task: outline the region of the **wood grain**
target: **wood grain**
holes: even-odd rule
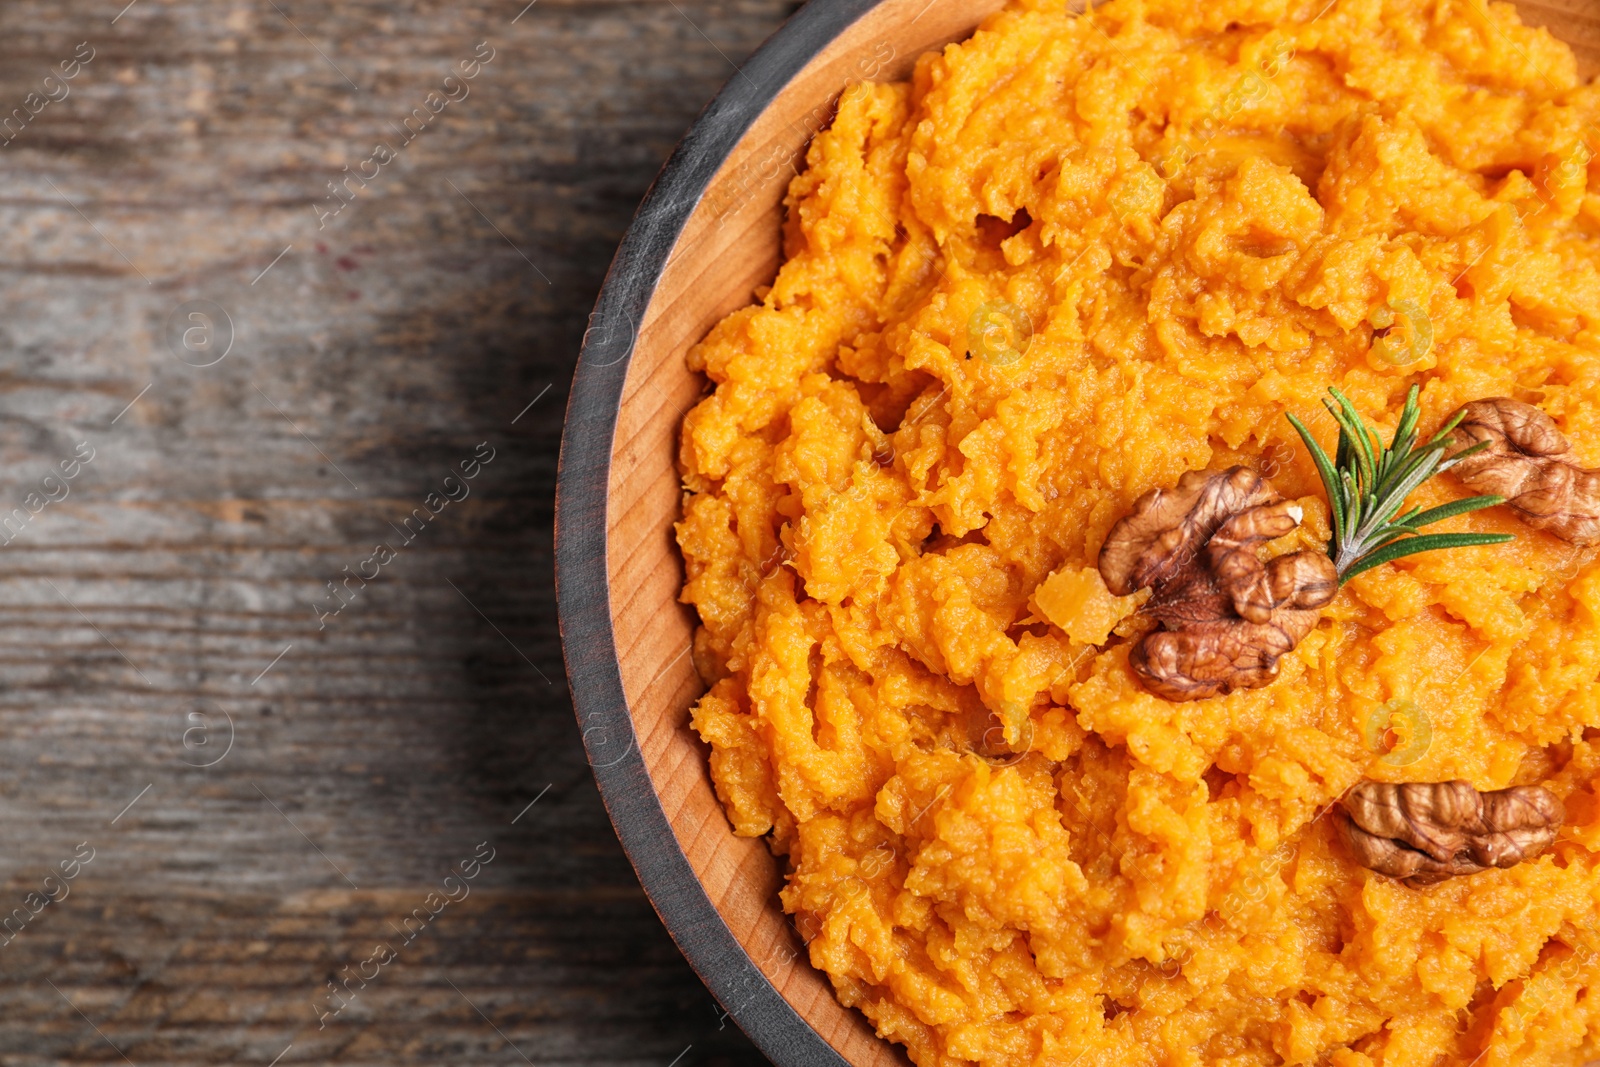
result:
[[[896,77],[925,49],[966,35],[998,2],[929,5],[927,0],[886,0],[808,64],[739,142],[680,235],[640,326],[618,413],[610,474],[608,545],[612,621],[625,691],[644,760],[681,847],[728,927],[774,986],[843,1057],[862,1067],[905,1063],[902,1053],[874,1037],[863,1017],[836,1005],[826,980],[809,966],[798,937],[776,903],[780,873],[762,841],[734,837],[709,782],[704,749],[689,726],[688,709],[702,689],[687,654],[695,619],[676,599],[684,578],[670,527],[678,515],[677,435],[683,416],[704,393],[705,382],[685,369],[684,354],[720,318],[751,301],[754,288],[770,281],[777,268],[781,196],[806,145],[844,84],[862,77]],[[1549,28],[1577,48],[1586,75],[1600,69],[1600,7],[1587,0],[1520,4],[1529,21]]]
[[[0,953],[0,1064],[138,1064],[454,1063],[645,1064],[762,1063],[684,963],[639,889],[592,786],[563,680],[551,583],[551,498],[564,399],[585,322],[613,250],[661,161],[707,99],[788,12],[790,0],[540,0],[512,23],[527,0],[324,2],[18,2],[0,6],[0,116],[19,106],[85,40],[95,58],[1,150],[0,517],[8,516],[82,440],[97,457],[1,551],[0,586],[0,915],[20,906],[80,841],[97,850],[62,901],[42,909]],[[313,1011],[329,979],[362,960],[483,840],[498,850],[465,901],[450,905],[324,1029]],[[355,202],[320,231],[312,207],[354,166],[486,39],[497,55]],[[498,455],[324,630],[312,610],[347,566],[354,568],[483,440]],[[226,308],[237,336],[227,359],[204,369],[179,361],[163,335],[173,308],[203,298]],[[220,749],[182,743],[197,712],[220,747],[232,716],[233,750],[204,770]]]

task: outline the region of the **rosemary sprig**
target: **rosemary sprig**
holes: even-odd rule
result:
[[[1323,401],[1340,430],[1336,457],[1332,461],[1303,424],[1292,414],[1287,416],[1308,449],[1324,484],[1332,515],[1333,537],[1328,550],[1342,583],[1361,572],[1408,555],[1439,549],[1506,542],[1514,538],[1508,534],[1449,533],[1422,534],[1419,528],[1449,517],[1504,503],[1504,497],[1489,495],[1470,497],[1428,509],[1416,508],[1399,515],[1406,498],[1426,480],[1487,446],[1486,441],[1445,458],[1451,434],[1463,417],[1460,413],[1424,444],[1417,448],[1418,386],[1410,387],[1392,442],[1386,449],[1375,431],[1364,423],[1349,400],[1336,388],[1328,389],[1334,400]]]

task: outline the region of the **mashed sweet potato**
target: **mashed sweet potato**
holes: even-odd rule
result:
[[[1319,398],[1334,384],[1387,433],[1410,384],[1421,384],[1424,433],[1475,398],[1515,396],[1553,415],[1586,466],[1600,465],[1600,159],[1600,90],[1580,83],[1571,51],[1502,4],[1438,0],[1116,0],[1079,19],[1054,2],[1018,2],[963,43],[921,58],[910,83],[851,86],[788,191],[782,271],[756,303],[719,323],[688,358],[716,384],[682,428],[684,594],[702,619],[693,654],[709,688],[692,714],[735,831],[766,836],[788,867],[782,902],[839,994],[924,1067],[936,1065],[1534,1065],[1584,1063],[1600,1035],[1600,569],[1594,555],[1527,526],[1503,506],[1447,521],[1443,528],[1516,533],[1514,543],[1430,553],[1379,567],[1347,583],[1269,687],[1186,704],[1141,690],[1127,664],[1140,599],[1112,597],[1094,567],[1105,533],[1139,495],[1193,470],[1252,465],[1306,510],[1294,546],[1325,544],[1328,511],[1316,473],[1284,417],[1294,411],[1332,446]],[[1323,814],[1361,778],[1397,783],[1467,779],[1480,790],[1540,782],[1565,803],[1566,823],[1549,852],[1524,864],[1412,889],[1354,863]],[[1428,506],[1464,495],[1447,474],[1414,495]]]

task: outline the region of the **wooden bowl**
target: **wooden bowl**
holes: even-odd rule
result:
[[[702,689],[688,653],[696,619],[677,599],[684,576],[672,529],[681,505],[676,443],[682,417],[705,393],[706,382],[686,369],[684,355],[720,318],[752,301],[755,287],[770,282],[778,269],[781,199],[811,137],[849,81],[902,79],[920,53],[968,35],[1002,0],[810,0],[727,84],[691,127],[649,192],[616,255],[589,324],[570,396],[558,484],[556,541],[558,596],[569,682],[584,741],[609,814],[647,893],[680,948],[728,1013],[779,1067],[906,1064],[902,1050],[876,1037],[863,1015],[838,1006],[826,977],[809,965],[803,945],[777,904],[780,875],[764,841],[735,837],[711,786],[704,747],[689,725],[689,709]],[[1575,48],[1586,77],[1600,70],[1600,0],[1539,0],[1517,4],[1525,22],[1545,26]]]

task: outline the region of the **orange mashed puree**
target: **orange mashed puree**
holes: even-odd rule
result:
[[[692,713],[734,830],[768,837],[787,867],[782,902],[839,995],[921,1065],[1482,1065],[1584,1063],[1600,1035],[1600,564],[1498,508],[1450,520],[1443,528],[1514,532],[1514,543],[1412,556],[1354,578],[1268,687],[1195,703],[1170,703],[1140,689],[1126,662],[1140,598],[1112,598],[1093,568],[1105,533],[1139,495],[1193,470],[1252,464],[1307,511],[1295,544],[1325,544],[1328,512],[1315,471],[1284,416],[1295,411],[1333,446],[1321,395],[1336,384],[1388,437],[1409,384],[1421,383],[1425,435],[1465,401],[1512,395],[1552,414],[1586,466],[1600,465],[1600,158],[1600,89],[1580,82],[1572,51],[1501,4],[1437,0],[1112,0],[1085,18],[1042,0],[995,14],[968,41],[922,57],[909,84],[854,84],[789,188],[780,274],[688,354],[716,387],[684,420],[683,599],[700,613],[694,660],[710,688]],[[1438,781],[1460,777],[1485,790],[1539,781],[1565,801],[1567,822],[1549,852],[1519,866],[1412,889],[1355,864],[1322,814],[1357,780]],[[1447,475],[1414,495],[1427,506],[1465,495]]]

